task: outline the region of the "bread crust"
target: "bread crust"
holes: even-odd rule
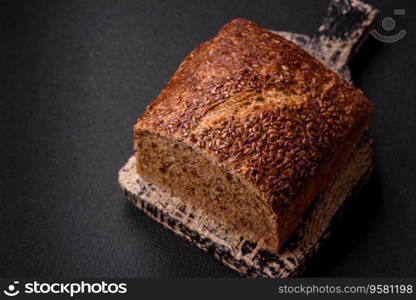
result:
[[[282,216],[291,211],[300,195],[322,166],[340,151],[356,132],[361,132],[366,126],[371,110],[371,104],[361,91],[353,87],[295,44],[245,19],[236,19],[225,25],[214,38],[201,44],[186,57],[161,93],[147,108],[134,127],[135,136],[144,131],[176,139],[191,146],[202,155],[207,156],[251,187],[275,216]]]

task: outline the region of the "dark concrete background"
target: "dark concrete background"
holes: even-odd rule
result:
[[[199,43],[213,36],[223,24],[237,17],[248,18],[268,28],[313,34],[326,11],[327,1],[275,0],[241,1],[0,1],[0,8],[0,231],[0,276],[146,276],[157,277],[180,276],[238,276],[208,255],[186,243],[144,216],[125,201],[117,182],[117,171],[132,153],[132,127],[136,119],[166,83],[185,55]],[[339,223],[339,229],[321,253],[315,258],[307,275],[312,276],[416,276],[416,213],[415,154],[416,78],[414,50],[416,46],[415,1],[371,1],[380,8],[382,17],[391,16],[397,21],[396,32],[402,28],[409,32],[404,39],[393,44],[384,44],[370,39],[352,63],[353,79],[374,103],[374,114],[371,124],[371,134],[375,141],[376,171],[363,192],[353,200]],[[394,8],[406,9],[406,16],[393,16]]]

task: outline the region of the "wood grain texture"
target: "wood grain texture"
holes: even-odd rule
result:
[[[316,252],[331,232],[331,221],[336,214],[340,212],[347,198],[367,180],[372,168],[372,154],[371,141],[365,135],[352,153],[347,163],[333,181],[308,210],[302,223],[283,248],[276,255],[258,247],[254,243],[233,235],[223,230],[227,226],[207,219],[206,215],[187,208],[181,200],[145,181],[135,173],[135,159],[133,155],[119,173],[119,182],[125,193],[127,199],[149,216],[175,233],[205,251],[212,253],[215,258],[244,276],[253,277],[288,277],[301,275],[306,265],[307,260]]]

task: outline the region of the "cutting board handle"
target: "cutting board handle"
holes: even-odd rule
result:
[[[315,36],[312,37],[312,47],[315,54],[323,53],[320,59],[337,70],[341,70],[345,67],[367,37],[378,13],[377,9],[368,4],[358,0],[331,0],[327,13]]]

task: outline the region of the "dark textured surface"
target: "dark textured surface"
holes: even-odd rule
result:
[[[132,126],[138,116],[163,87],[182,59],[196,44],[213,36],[224,23],[236,17],[245,17],[269,28],[312,34],[319,24],[328,4],[324,1],[185,1],[174,4],[170,1],[79,2],[75,1],[0,2],[0,94],[0,137],[1,184],[0,189],[0,276],[237,276],[208,255],[189,245],[147,218],[126,202],[117,182],[117,172],[132,152]],[[416,113],[415,60],[413,50],[416,46],[415,27],[412,16],[415,7],[411,1],[375,1],[383,16],[391,16],[397,20],[397,31],[402,28],[409,32],[402,41],[386,45],[371,39],[352,63],[353,79],[374,103],[371,134],[375,141],[376,171],[365,191],[352,202],[340,223],[339,230],[328,245],[316,258],[308,274],[312,276],[415,276],[416,237],[415,136],[414,117]],[[406,9],[406,16],[393,16],[396,7]]]

